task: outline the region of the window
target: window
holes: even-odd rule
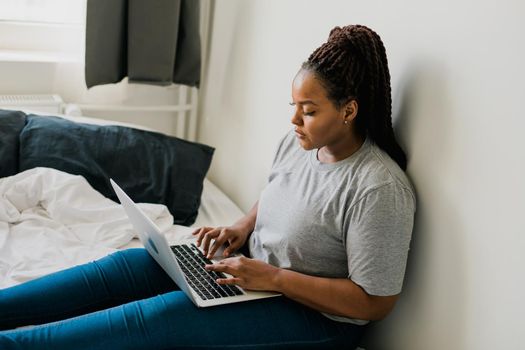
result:
[[[0,21],[12,21],[30,23],[44,23],[67,24],[84,24],[86,0],[0,0]]]
[[[40,61],[49,62],[72,61],[81,61],[83,56],[85,37],[85,26],[86,0],[0,0],[0,61]]]

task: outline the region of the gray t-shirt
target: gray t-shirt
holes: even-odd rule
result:
[[[249,239],[249,249],[252,257],[276,266],[315,276],[335,278],[349,278],[364,289],[369,295],[388,296],[400,293],[402,286],[413,225],[415,206],[414,190],[405,174],[391,158],[369,139],[351,156],[335,163],[321,163],[317,158],[317,150],[306,151],[301,147],[292,130],[281,140],[274,161],[268,183],[260,196],[255,228]],[[362,324],[366,321],[325,314],[329,318],[340,321]]]

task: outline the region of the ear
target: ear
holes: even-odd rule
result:
[[[349,123],[353,121],[357,115],[358,111],[358,105],[357,101],[353,99],[346,103],[343,108],[345,122]]]

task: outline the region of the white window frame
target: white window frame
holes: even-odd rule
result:
[[[84,58],[85,36],[85,23],[52,23],[29,21],[0,20],[0,62],[4,61],[39,62],[83,62]]]

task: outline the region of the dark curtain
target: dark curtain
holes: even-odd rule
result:
[[[199,31],[199,0],[88,0],[87,5],[86,33],[85,76],[87,87],[118,82],[127,76],[129,82],[159,85],[181,84],[198,87],[200,80],[201,58],[201,49]]]

